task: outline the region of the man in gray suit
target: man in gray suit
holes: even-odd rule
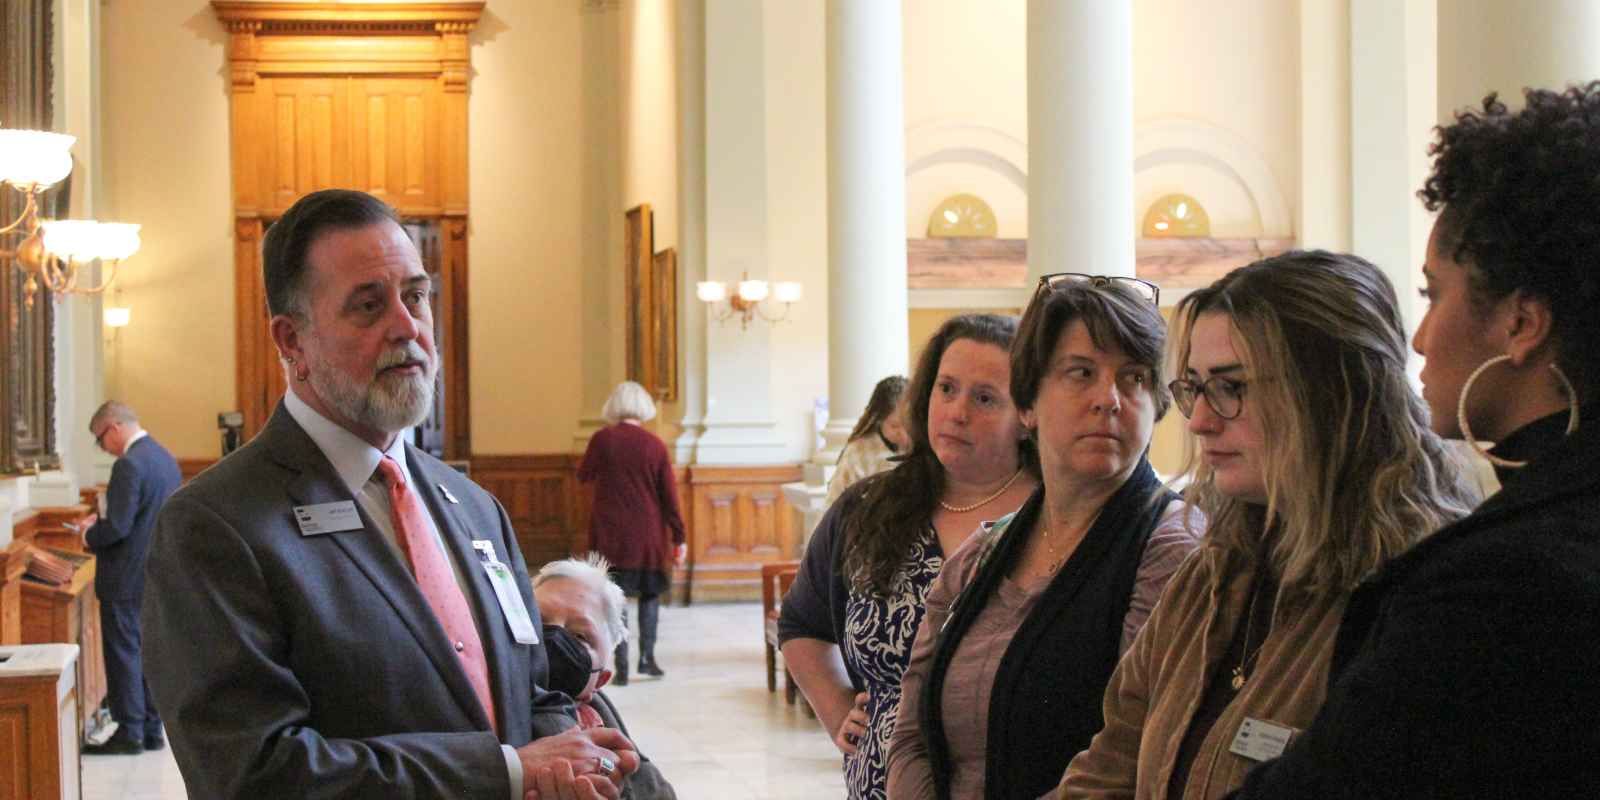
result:
[[[604,729],[577,732],[567,696],[543,690],[548,666],[524,562],[503,507],[480,487],[398,437],[428,415],[437,368],[427,274],[391,208],[364,193],[330,189],[301,198],[268,232],[262,251],[272,337],[288,374],[289,391],[261,434],[171,497],[160,516],[151,549],[142,619],[146,672],[191,798],[520,798],[530,790],[542,798],[616,798],[621,780],[639,764],[627,737]]]

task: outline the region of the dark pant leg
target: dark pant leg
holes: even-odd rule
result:
[[[145,718],[144,729],[144,736],[148,738],[157,736],[162,733],[160,716],[153,699],[147,680],[142,680]]]
[[[145,730],[148,690],[144,683],[141,658],[141,637],[139,625],[139,603],[135,601],[102,601],[100,610],[104,658],[106,670],[108,704],[113,718],[125,729],[126,736],[142,737]]]
[[[639,646],[641,662],[654,662],[654,648],[656,644],[660,605],[660,594],[640,594],[639,599],[639,621],[640,637]]]
[[[617,644],[614,651],[614,670],[613,681],[625,686],[629,678],[629,647],[626,635]],[[628,626],[628,610],[625,603],[622,612],[622,627],[625,632]]]

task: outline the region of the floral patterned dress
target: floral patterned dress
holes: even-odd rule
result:
[[[912,646],[925,612],[925,599],[945,560],[935,532],[930,526],[914,544],[888,596],[851,591],[846,605],[845,634],[841,643],[842,654],[849,668],[862,678],[867,690],[867,733],[856,754],[846,757],[844,767],[845,778],[851,800],[886,800],[888,755],[901,695],[901,678],[909,663]]]

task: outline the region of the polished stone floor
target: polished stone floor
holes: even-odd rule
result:
[[[664,679],[637,678],[628,686],[608,690],[641,751],[656,762],[683,800],[836,798],[844,795],[838,754],[812,718],[783,702],[781,693],[769,694],[766,689],[759,604],[703,604],[687,608],[663,607],[657,658],[668,674]],[[137,756],[100,756],[83,758],[84,800],[176,800],[185,796],[182,780],[169,750]]]

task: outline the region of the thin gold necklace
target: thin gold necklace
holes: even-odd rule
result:
[[[987,497],[973,504],[960,507],[953,506],[947,503],[942,499],[938,500],[938,504],[944,509],[953,513],[966,513],[977,509],[991,502],[999,497],[1009,489],[1022,472],[1024,468],[1020,467],[997,491]]]
[[[1246,636],[1244,643],[1244,652],[1239,663],[1231,668],[1231,686],[1236,691],[1242,689],[1247,679],[1246,671],[1252,664],[1264,644],[1265,636],[1262,643],[1258,643],[1253,652],[1250,647],[1253,630],[1255,604],[1260,593],[1258,584],[1253,583],[1251,599],[1247,613],[1248,617]],[[1258,575],[1256,581],[1260,580]]]

